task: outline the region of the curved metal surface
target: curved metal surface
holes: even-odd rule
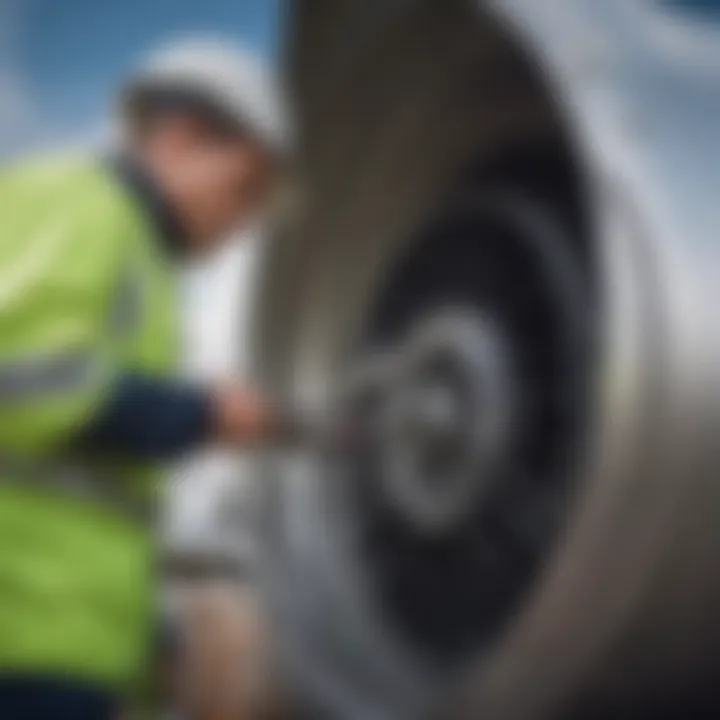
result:
[[[309,402],[322,402],[350,362],[361,326],[388,267],[447,196],[453,180],[471,159],[475,168],[489,169],[515,152],[542,147],[570,159],[576,234],[601,317],[584,459],[575,479],[581,489],[568,512],[562,536],[514,620],[474,670],[468,716],[489,718],[650,717],[660,707],[672,716],[719,708],[714,679],[720,648],[717,611],[720,601],[720,491],[713,431],[720,385],[716,312],[718,214],[715,199],[720,182],[720,86],[716,71],[651,30],[658,19],[646,4],[622,2],[505,0],[476,6],[461,0],[394,2],[296,2],[294,24],[294,83],[301,125],[304,207],[267,252],[259,300],[257,368],[266,385]],[[277,609],[289,674],[307,700],[341,718],[413,718],[418,706],[443,689],[443,681],[400,640],[373,596],[352,545],[353,509],[342,502],[342,482],[330,481],[310,455],[275,473],[268,513],[268,584]]]

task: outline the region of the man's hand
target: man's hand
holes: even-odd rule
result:
[[[261,446],[281,441],[285,426],[280,412],[258,394],[250,389],[231,385],[223,385],[216,388],[213,393],[213,400],[215,411],[215,436],[218,443],[232,447],[245,446]]]
[[[368,441],[366,423],[347,412],[325,412],[272,403],[251,389],[230,384],[217,386],[213,394],[215,410],[215,440],[221,444],[233,447],[274,445],[289,448],[311,445],[335,452],[356,452]]]

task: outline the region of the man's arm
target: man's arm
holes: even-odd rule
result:
[[[250,390],[230,385],[216,388],[203,388],[171,380],[165,380],[133,373],[122,375],[114,387],[102,409],[96,414],[81,436],[83,446],[96,450],[149,459],[174,459],[205,445],[220,444],[236,447],[256,445],[272,440],[279,434],[281,424],[273,411]]]
[[[132,456],[170,458],[209,442],[244,445],[262,442],[272,434],[272,413],[250,392],[233,387],[203,390],[154,377],[129,373],[116,353],[114,339],[109,337],[105,307],[126,261],[127,239],[104,187],[83,163],[68,162],[48,167],[23,166],[2,181],[5,203],[0,218],[0,449],[8,453],[49,455],[72,446],[78,438],[90,446]]]

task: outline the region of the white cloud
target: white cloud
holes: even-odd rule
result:
[[[12,0],[4,0],[0,5],[0,154],[13,154],[27,147],[34,137],[40,134],[40,115],[27,80],[17,62],[16,53],[20,5]]]
[[[0,115],[0,131],[4,135],[9,131],[22,128],[30,117],[33,124],[35,119],[34,106],[30,99],[28,91],[19,74],[0,68],[0,107],[2,111]]]
[[[42,113],[21,73],[6,67],[0,67],[0,157],[9,157],[30,152],[34,153],[52,150],[69,151],[89,151],[106,148],[112,141],[113,135],[108,124],[96,124],[68,134],[51,127],[42,121]]]
[[[17,33],[19,9],[17,3],[12,0],[4,0],[0,5],[0,62],[7,59],[15,48]]]
[[[11,0],[0,0],[0,158],[55,148],[84,150],[106,145],[111,135],[110,129],[107,125],[84,128],[69,135],[60,132],[44,120],[40,104],[18,57],[19,27],[22,21],[21,13],[22,3]]]
[[[15,153],[25,149],[43,134],[38,110],[31,93],[21,73],[13,68],[7,62],[6,66],[0,67],[0,153],[5,154]]]

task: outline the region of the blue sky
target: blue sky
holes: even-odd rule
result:
[[[113,91],[142,56],[159,43],[176,36],[192,33],[238,39],[246,43],[271,60],[274,56],[278,34],[280,0],[0,0],[0,151],[68,138],[80,141],[84,132],[92,133],[105,122]]]

